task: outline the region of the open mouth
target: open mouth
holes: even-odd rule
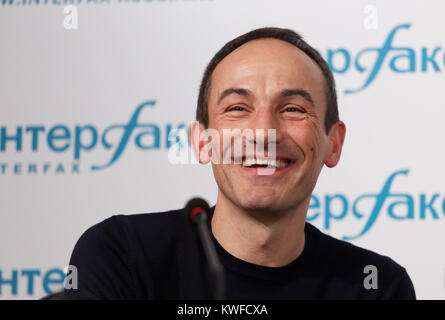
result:
[[[279,169],[288,167],[292,162],[290,159],[258,159],[251,157],[244,157],[241,159],[237,159],[239,160],[234,162],[242,165],[243,167],[248,168],[275,168]]]

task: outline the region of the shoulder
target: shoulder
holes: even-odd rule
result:
[[[165,255],[169,253],[167,246],[175,241],[176,237],[187,230],[188,223],[182,213],[182,209],[168,211],[126,215],[115,215],[100,222],[87,229],[80,237],[75,246],[69,263],[77,268],[79,281],[79,290],[70,290],[65,294],[70,298],[83,299],[100,298],[135,298],[134,294],[140,286],[140,280],[139,269],[143,268],[147,272],[144,279],[146,284],[151,284],[151,275],[157,272],[159,261],[163,261]],[[108,283],[105,279],[113,279],[113,283]]]
[[[324,233],[310,223],[306,223],[306,228],[305,230],[308,236],[308,241],[312,241],[316,243],[318,249],[318,253],[324,257],[325,259],[332,260],[334,266],[337,264],[344,267],[346,265],[352,266],[366,264],[374,264],[386,269],[390,269],[396,272],[402,271],[403,267],[401,266],[389,257],[361,247],[353,244],[333,237]]]
[[[380,254],[345,241],[337,239],[320,231],[319,229],[309,223],[306,223],[306,231],[309,241],[315,241],[316,251],[315,255],[318,261],[323,262],[323,273],[340,281],[350,282],[355,281],[362,286],[365,279],[368,275],[375,275],[378,280],[378,285],[381,289],[378,292],[380,298],[410,298],[415,299],[414,289],[410,278],[405,268],[388,256]]]
[[[183,209],[177,209],[161,212],[130,214],[122,214],[114,215],[94,225],[86,230],[82,235],[79,240],[88,241],[101,240],[102,242],[107,240],[119,242],[119,240],[128,241],[128,237],[142,235],[149,238],[169,237],[189,226],[183,213]]]
[[[79,239],[73,251],[73,258],[77,255],[81,255],[90,259],[94,256],[106,258],[110,258],[110,256],[123,257],[127,257],[127,261],[131,261],[139,258],[141,254],[148,254],[159,258],[169,253],[169,248],[177,243],[179,239],[189,236],[193,229],[192,224],[188,221],[183,213],[183,209],[177,209],[160,212],[132,214],[127,215],[121,214],[112,216],[94,225],[86,230]]]

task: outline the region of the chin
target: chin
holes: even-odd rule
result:
[[[277,210],[280,205],[280,199],[277,197],[269,193],[265,194],[265,193],[254,192],[246,195],[246,196],[239,200],[242,207],[248,210]]]

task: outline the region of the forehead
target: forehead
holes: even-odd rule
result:
[[[325,105],[325,82],[323,74],[319,66],[309,57],[302,51],[291,44],[281,40],[268,38],[266,39],[259,39],[248,42],[241,46],[225,57],[217,66],[212,75],[209,101],[210,105],[216,102],[217,97],[225,90],[229,88],[245,88],[251,90],[257,97],[270,98],[276,93],[284,89],[292,89],[299,88],[308,91],[313,97],[316,104]]]

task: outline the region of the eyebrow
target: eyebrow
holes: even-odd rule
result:
[[[314,106],[314,101],[311,95],[305,90],[300,88],[297,88],[293,89],[285,89],[280,92],[279,97],[282,98],[290,97],[295,96],[300,96],[309,102]],[[252,96],[252,92],[250,90],[243,88],[229,88],[225,90],[224,90],[220,96],[217,103],[218,104],[226,97],[233,94],[242,95],[240,96],[248,97]]]
[[[218,104],[226,97],[233,94],[237,94],[246,97],[250,97],[252,94],[250,90],[242,88],[229,88],[225,90],[224,90],[220,96],[217,103]]]
[[[300,96],[302,97],[309,102],[314,106],[314,101],[312,97],[309,92],[305,90],[300,88],[295,88],[297,89],[286,89],[281,92],[279,96],[282,98],[296,96]]]

